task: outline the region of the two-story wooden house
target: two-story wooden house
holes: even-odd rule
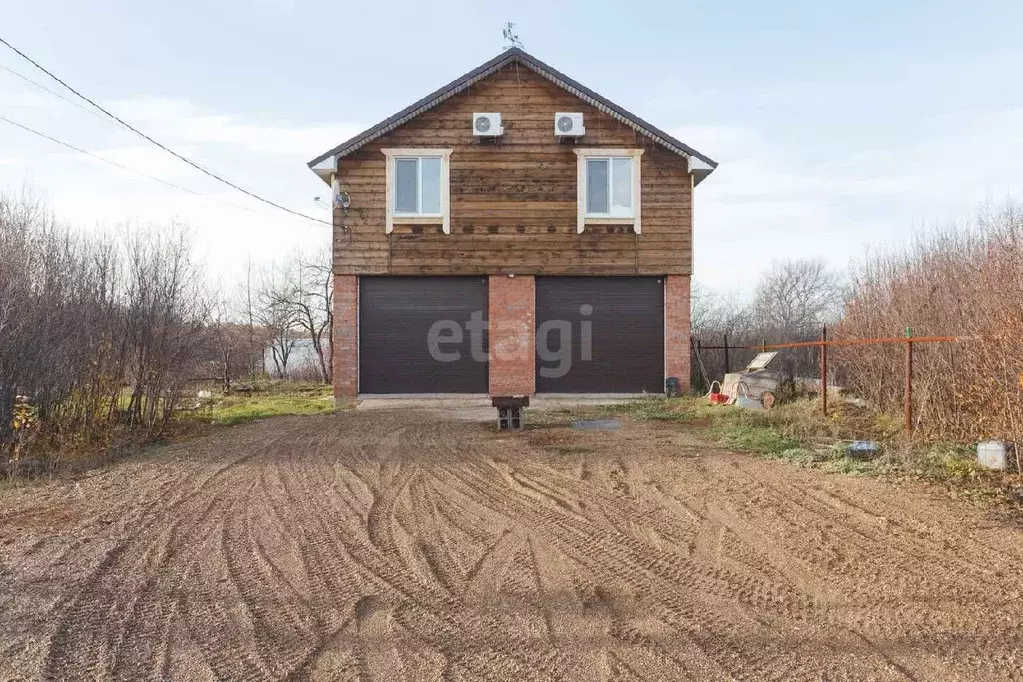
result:
[[[508,395],[543,393],[663,393],[667,377],[677,377],[682,389],[688,388],[693,188],[716,167],[717,163],[521,50],[512,48],[309,163],[310,168],[333,187],[334,331],[334,392],[342,403],[362,394],[407,393],[454,393]]]

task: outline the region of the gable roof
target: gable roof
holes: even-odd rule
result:
[[[521,64],[615,119],[627,125],[669,150],[686,158],[697,184],[717,167],[717,162],[643,120],[517,47],[513,47],[377,124],[309,162],[308,166],[315,171],[324,169],[322,165],[324,161],[339,159],[406,123],[413,118],[433,108],[448,99],[463,92],[473,85],[512,63]]]

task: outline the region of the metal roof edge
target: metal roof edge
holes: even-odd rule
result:
[[[686,158],[695,157],[710,168],[691,169],[699,182],[717,167],[717,162],[612,102],[517,47],[509,49],[409,106],[309,162],[310,169],[332,157],[341,157],[380,137],[444,101],[464,91],[472,85],[512,62],[519,62],[536,73],[664,147]]]

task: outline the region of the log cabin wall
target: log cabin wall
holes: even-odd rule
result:
[[[340,189],[349,193],[352,202],[346,215],[338,208],[334,214],[334,270],[336,274],[451,275],[506,274],[571,275],[690,275],[692,266],[692,180],[684,158],[660,146],[525,67],[512,64],[338,161]],[[451,234],[444,234],[440,225],[395,224],[392,234],[385,234],[385,159],[382,148],[451,148],[450,168]],[[573,147],[644,148],[641,160],[641,235],[634,234],[630,225],[587,225],[584,234],[577,234],[577,159]],[[586,135],[576,143],[558,141],[553,133],[554,112],[583,112]],[[480,143],[473,137],[471,126],[473,112],[500,112],[504,133],[496,143]]]

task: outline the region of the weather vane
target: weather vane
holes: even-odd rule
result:
[[[512,22],[507,22],[503,30],[503,36],[505,40],[505,49],[517,48],[522,49],[523,45],[518,36],[514,31],[515,24]]]

